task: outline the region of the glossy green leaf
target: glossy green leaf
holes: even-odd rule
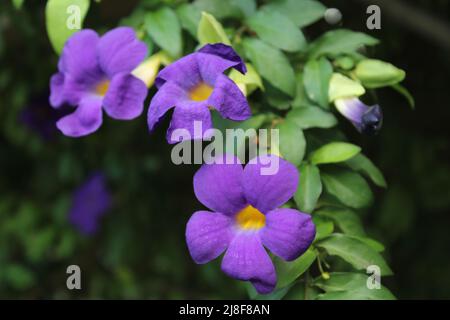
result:
[[[309,100],[307,96],[306,91],[303,80],[303,73],[298,73],[296,76],[296,84],[295,95],[295,99],[291,102],[292,108],[300,108],[314,105],[314,103]]]
[[[313,222],[316,228],[315,242],[316,241],[317,241],[327,237],[333,233],[334,229],[334,225],[333,221],[327,218],[323,218],[323,217],[317,215],[313,215]]]
[[[331,142],[314,151],[310,157],[312,163],[318,165],[316,164],[336,163],[345,161],[357,155],[361,151],[360,147],[353,144],[348,143],[344,142]]]
[[[360,153],[350,159],[346,162],[349,167],[356,171],[360,172],[371,179],[377,186],[385,188],[387,185],[386,181],[381,171],[374,165],[372,161],[363,154]]]
[[[304,74],[303,79],[307,95],[310,100],[314,101],[324,108],[328,107],[329,101],[329,85],[333,70],[332,66],[328,60],[324,58],[317,60],[309,60],[306,64],[304,70]]]
[[[338,199],[344,204],[352,208],[361,208],[369,206],[373,200],[373,195],[367,182],[358,173],[340,168],[336,168],[333,170],[328,170],[325,172],[321,172],[322,181],[327,191]]]
[[[364,94],[365,90],[363,86],[358,82],[351,79],[339,73],[333,73],[330,81],[329,90],[329,101],[332,102],[337,99],[347,98],[358,97]]]
[[[207,12],[211,14],[219,19],[230,18],[241,18],[253,14],[256,9],[256,4],[255,0],[225,0],[227,1],[219,0],[195,0],[192,4],[196,7],[201,11]]]
[[[367,284],[370,274],[340,272],[330,273],[330,278],[326,280],[320,277],[315,280],[314,284],[328,293],[319,295],[318,299],[325,300],[392,300],[396,298],[387,288],[383,286],[379,289],[369,289]]]
[[[292,261],[288,262],[276,257],[274,262],[276,269],[278,277],[277,288],[281,288],[285,287],[289,285],[297,279],[310,267],[317,257],[314,249],[310,248],[298,258]]]
[[[348,235],[355,236],[366,236],[364,231],[361,220],[357,214],[353,211],[349,209],[333,207],[329,207],[318,210],[315,214],[321,216],[326,217],[333,220],[336,226],[344,233]]]
[[[303,212],[312,213],[316,205],[317,201],[319,197],[322,192],[322,182],[321,182],[319,169],[314,165],[307,163],[302,163],[299,168],[300,175],[299,180],[299,185],[297,190],[294,195],[294,199],[299,209]]]
[[[45,11],[47,32],[51,43],[57,54],[61,53],[65,43],[70,36],[81,29],[82,29],[84,19],[89,9],[90,1],[88,0],[48,0]]]
[[[243,45],[247,56],[253,63],[253,64],[260,75],[276,88],[288,95],[292,97],[295,95],[295,75],[293,69],[285,55],[278,49],[271,46],[260,40],[247,38],[243,40]]]
[[[366,59],[359,62],[356,67],[354,73],[356,77],[360,80],[365,87],[370,88],[377,88],[394,85],[402,81],[405,77],[405,72],[391,64],[380,60],[372,59]]]
[[[337,56],[337,55],[354,52],[358,49],[364,46],[370,46],[378,44],[379,41],[375,38],[366,34],[345,29],[334,30],[329,31],[309,45],[309,53],[312,58],[324,55]]]
[[[176,14],[173,10],[167,7],[164,7],[154,12],[148,12],[145,17],[145,27],[146,31],[156,44],[173,57],[179,57],[182,52],[182,46],[181,27]]]
[[[227,36],[221,24],[214,17],[214,16],[206,12],[202,12],[200,21],[198,27],[197,36],[199,41],[202,46],[209,43],[223,43],[229,45],[231,45],[230,41]]]
[[[310,0],[283,0],[279,1],[275,1],[268,4],[263,7],[264,9],[272,11],[277,11],[290,18],[297,26],[302,27],[307,26],[313,23],[322,18],[323,18],[326,8],[323,4],[318,1]]]
[[[377,265],[381,271],[381,275],[391,275],[392,271],[386,263],[383,257],[370,246],[363,242],[355,238],[347,236],[343,234],[333,234],[328,237],[316,243],[316,246],[323,248],[331,255],[338,256],[349,263],[358,270],[366,270],[367,267],[371,265]]]
[[[294,23],[290,19],[275,11],[261,10],[249,18],[247,22],[252,30],[254,30],[261,39],[274,46],[283,50],[293,52],[302,50],[306,48],[306,41],[302,33]]]
[[[176,10],[177,15],[183,28],[187,30],[193,37],[197,38],[198,25],[201,18],[201,10],[195,6],[191,4],[181,4]]]
[[[280,124],[275,128],[279,129],[279,150],[283,158],[295,165],[299,165],[303,159],[305,152],[306,146],[306,142],[304,137],[303,132],[295,123],[287,119]]]
[[[297,108],[292,110],[287,114],[286,118],[296,123],[299,127],[303,129],[316,128],[329,128],[334,126],[337,124],[337,120],[333,114],[322,109],[322,108],[312,106],[308,107]]]

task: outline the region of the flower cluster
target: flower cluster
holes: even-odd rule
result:
[[[298,187],[299,175],[294,165],[273,155],[267,155],[251,162],[244,167],[235,159],[231,163],[203,165],[194,178],[194,188],[197,198],[212,211],[199,211],[192,216],[187,224],[186,239],[189,250],[195,262],[204,263],[216,258],[226,250],[222,263],[222,270],[233,278],[250,281],[259,293],[270,293],[276,286],[276,274],[274,266],[264,247],[280,258],[289,261],[297,258],[309,247],[315,236],[315,227],[309,215],[290,208],[278,208],[292,197]],[[75,111],[57,121],[57,128],[67,136],[76,137],[87,135],[97,130],[102,122],[103,109],[113,119],[129,120],[137,117],[142,113],[147,91],[147,85],[132,73],[146,57],[147,51],[145,44],[137,39],[133,28],[121,27],[100,36],[92,30],[83,30],[73,35],[65,45],[58,66],[58,72],[51,79],[50,104],[58,109],[67,104],[76,107]],[[230,46],[218,43],[209,44],[169,65],[157,74],[155,84],[158,90],[151,102],[148,112],[148,125],[151,132],[165,113],[174,108],[173,114],[167,134],[168,143],[180,142],[171,135],[177,129],[189,130],[193,139],[203,138],[206,130],[212,128],[210,109],[215,109],[222,117],[241,122],[251,116],[250,106],[241,90],[224,72],[232,67],[244,75],[247,69],[240,56]],[[98,220],[112,204],[102,174],[95,174],[75,192],[69,220],[83,233],[92,234],[98,229]],[[275,157],[279,164],[278,171],[270,176],[261,174],[262,163]],[[202,137],[195,137],[194,126],[195,121],[202,123]]]

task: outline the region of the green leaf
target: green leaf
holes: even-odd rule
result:
[[[279,150],[282,156],[288,161],[295,165],[299,165],[303,159],[305,152],[306,146],[306,142],[304,137],[303,132],[295,123],[287,119],[277,126],[279,130]]]
[[[408,103],[413,110],[415,107],[415,101],[413,96],[412,95],[406,88],[399,84],[398,84],[391,85],[392,88],[405,97],[408,102]]]
[[[354,170],[362,173],[371,179],[377,186],[385,188],[387,185],[386,181],[383,175],[380,170],[376,167],[370,159],[360,153],[355,156],[346,162],[348,166]]]
[[[306,41],[302,33],[290,19],[275,11],[261,10],[254,15],[250,17],[247,21],[251,29],[255,31],[260,38],[270,44],[278,48],[291,52],[300,51],[306,48]]]
[[[329,90],[329,101],[332,102],[337,99],[346,98],[358,97],[364,94],[365,90],[363,86],[358,82],[351,79],[339,73],[333,73],[330,81]]]
[[[209,43],[223,43],[229,45],[231,45],[230,41],[227,36],[222,26],[214,17],[214,16],[206,12],[201,12],[201,19],[198,26],[197,36],[199,41],[202,46]]]
[[[173,57],[179,57],[182,53],[182,45],[181,28],[177,16],[173,10],[167,7],[163,7],[157,11],[147,13],[145,17],[145,25],[146,31],[156,44]]]
[[[338,55],[347,53],[351,53],[364,46],[370,46],[375,45],[380,41],[366,34],[345,29],[334,30],[329,31],[309,45],[309,55],[314,58],[323,55],[337,56]]]
[[[295,98],[291,103],[292,107],[295,108],[300,108],[315,105],[308,98],[306,92],[303,80],[303,73],[298,73],[296,76],[296,85]]]
[[[345,55],[338,57],[333,63],[338,67],[344,70],[348,70],[346,71],[353,69],[355,65],[355,61],[349,56]]]
[[[88,11],[90,2],[87,0],[48,0],[45,11],[46,21],[46,27],[49,39],[56,53],[60,54],[63,48],[65,43],[70,36],[82,28],[84,19]]]
[[[319,197],[322,192],[322,186],[319,169],[313,164],[303,163],[299,168],[300,175],[299,180],[299,185],[297,190],[294,195],[294,199],[299,209],[303,212],[312,213],[316,205],[317,201]]]
[[[334,226],[333,221],[327,218],[323,218],[319,216],[315,215],[314,215],[312,219],[316,229],[315,241],[321,240],[322,239],[332,234],[334,230]]]
[[[5,280],[15,289],[19,290],[23,290],[28,289],[34,285],[35,281],[33,273],[27,268],[19,264],[10,264],[5,267],[5,269],[1,271],[4,273]]]
[[[281,288],[285,287],[289,285],[301,276],[312,264],[315,260],[317,256],[315,249],[309,248],[306,252],[296,259],[288,262],[276,257],[274,261],[278,277],[277,288]]]
[[[354,71],[355,76],[360,80],[365,87],[370,88],[377,88],[394,85],[404,80],[405,76],[405,72],[391,64],[380,60],[370,59],[366,59],[359,62],[356,67]]]
[[[243,40],[243,45],[247,56],[253,63],[253,64],[260,75],[276,88],[288,95],[292,97],[295,95],[295,75],[293,69],[285,55],[279,50],[257,39],[250,39],[248,38]]]
[[[251,15],[256,9],[256,5],[255,0],[225,0],[227,1],[219,0],[197,0],[192,4],[202,11],[208,12],[219,19],[230,18],[241,18],[244,16]]]
[[[362,226],[361,220],[357,214],[353,211],[349,209],[329,207],[327,208],[321,209],[315,212],[315,215],[326,217],[333,220],[337,227],[344,233],[348,235],[355,236],[365,236],[364,230]]]
[[[318,164],[336,163],[345,161],[351,158],[360,153],[361,149],[360,147],[349,143],[343,142],[331,142],[314,151],[310,157],[312,163],[317,165]]]
[[[25,0],[12,0],[12,2],[14,6],[17,10],[20,10],[22,8],[24,1]]]
[[[306,91],[309,98],[313,101],[317,102],[320,106],[325,108],[328,107],[329,101],[329,97],[328,95],[330,78],[331,78],[333,70],[332,66],[328,60],[324,58],[317,60],[309,60],[306,64],[304,70],[304,78],[303,78]]]
[[[244,88],[244,92],[243,92],[246,96],[250,94],[258,88],[265,90],[263,85],[262,80],[257,72],[254,67],[250,63],[246,63],[247,71],[245,75],[234,69],[231,70],[229,74],[229,78],[237,84],[241,90]]]
[[[392,271],[386,263],[383,257],[371,247],[365,243],[355,238],[340,234],[333,234],[328,237],[316,243],[316,246],[323,248],[331,255],[335,255],[340,257],[349,263],[358,270],[366,270],[367,267],[371,265],[377,265],[381,271],[381,275],[391,275]]]
[[[314,282],[316,286],[327,292],[326,294],[319,295],[318,299],[341,300],[394,300],[395,296],[385,287],[383,286],[379,289],[370,289],[366,286],[370,275],[358,273],[334,272],[336,273],[330,273],[330,277],[327,281],[321,277],[317,278]]]
[[[303,129],[316,128],[329,128],[334,126],[337,124],[337,120],[333,114],[322,109],[322,108],[312,106],[308,107],[297,108],[292,110],[287,114],[286,118],[296,123],[299,127]]]
[[[352,236],[352,238],[354,238],[362,242],[363,242],[369,246],[374,250],[377,252],[383,252],[385,249],[384,245],[378,241],[375,240],[371,238],[363,236]]]
[[[335,168],[334,170],[330,170],[321,173],[321,177],[327,191],[334,196],[344,204],[352,208],[361,208],[369,206],[373,200],[373,195],[368,184],[358,173],[340,168]]]
[[[311,0],[283,0],[274,2],[262,7],[266,10],[273,11],[277,11],[288,17],[298,26],[301,27],[307,26],[315,22],[323,17],[326,9],[320,2]]]
[[[176,9],[177,15],[181,23],[182,27],[188,31],[194,38],[197,38],[198,25],[201,18],[201,10],[195,6],[191,4],[183,4]]]

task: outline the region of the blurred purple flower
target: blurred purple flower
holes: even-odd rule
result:
[[[373,135],[377,133],[381,129],[382,123],[383,118],[381,109],[379,105],[367,106],[357,98],[351,98],[347,99],[339,99],[335,101],[335,105],[338,111],[349,120],[350,120],[359,132],[369,135]]]
[[[233,48],[221,43],[206,45],[196,52],[186,56],[171,64],[159,72],[155,82],[159,90],[152,99],[148,113],[148,122],[149,130],[152,131],[163,115],[170,109],[175,107],[167,135],[167,142],[174,143],[181,141],[172,138],[172,132],[177,129],[187,129],[195,140],[203,138],[194,136],[194,121],[200,121],[202,125],[202,137],[204,132],[213,127],[209,108],[214,108],[225,118],[242,122],[251,116],[251,110],[245,97],[236,84],[223,73],[230,68],[234,68],[243,74],[247,71],[243,61]]]
[[[111,196],[107,188],[105,178],[103,174],[98,172],[90,176],[82,185],[77,188],[72,197],[72,204],[69,215],[69,221],[82,233],[86,235],[92,235],[98,230],[99,220],[107,211],[111,206]]]
[[[295,166],[285,160],[278,158],[279,166],[277,173],[270,175],[261,175],[262,163],[268,163],[274,155],[259,157],[255,163],[251,162],[243,168],[237,159],[231,164],[204,164],[194,176],[194,191],[200,202],[213,211],[199,211],[193,214],[187,224],[186,233],[187,246],[194,261],[200,264],[206,263],[216,258],[225,251],[221,267],[226,274],[237,279],[251,282],[259,293],[266,294],[272,291],[276,284],[276,272],[273,264],[264,247],[282,259],[291,261],[303,254],[311,244],[315,236],[315,227],[309,215],[290,208],[278,208],[290,199],[297,190],[299,175]]]
[[[20,114],[20,121],[24,124],[31,130],[39,135],[43,140],[51,140],[57,132],[56,121],[71,112],[71,107],[62,107],[58,109],[51,108],[48,101],[48,92],[47,94],[35,97],[32,97],[28,105],[24,108]]]
[[[102,108],[111,117],[115,119],[127,120],[135,118],[143,112],[143,104],[147,94],[147,88],[143,81],[135,77],[131,73],[147,55],[147,48],[145,44],[137,39],[134,30],[128,27],[119,27],[108,32],[100,38],[95,31],[87,29],[77,32],[66,42],[58,64],[59,72],[52,76],[50,83],[51,92],[50,103],[53,107],[58,108],[66,103],[77,107],[73,113],[57,121],[57,126],[66,136],[77,137],[87,135],[97,130],[102,123]]]

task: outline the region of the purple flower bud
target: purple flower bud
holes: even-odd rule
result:
[[[368,135],[376,135],[381,128],[383,117],[381,109],[379,105],[367,106],[357,98],[352,98],[348,99],[339,99],[335,101],[335,105],[338,111],[345,117],[350,120],[359,132]]]

